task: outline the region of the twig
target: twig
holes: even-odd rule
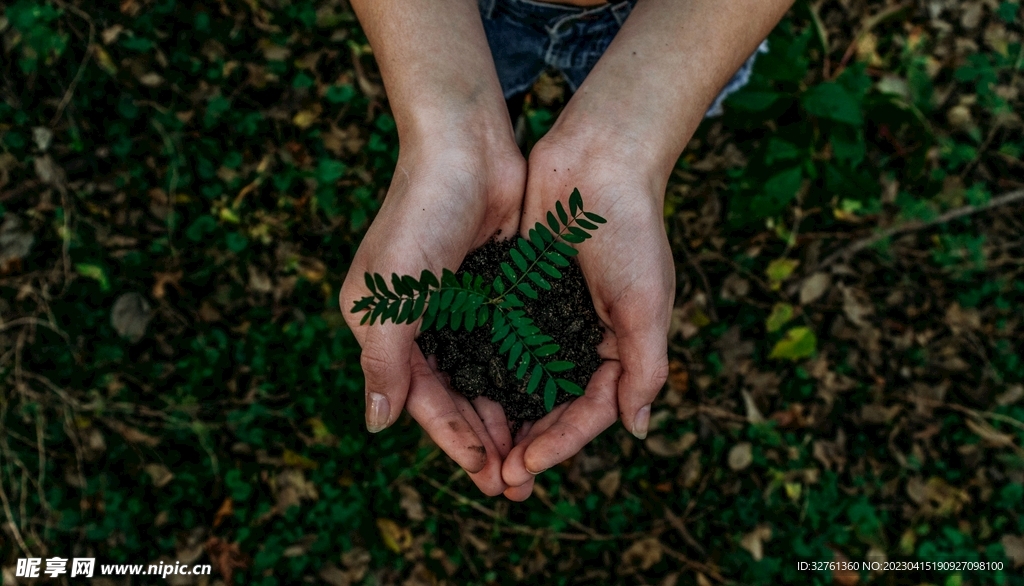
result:
[[[725,583],[725,579],[720,574],[717,569],[702,563],[691,560],[681,553],[674,550],[663,544],[660,544],[662,551],[678,561],[691,570],[699,571],[709,576],[717,582],[721,583]]]
[[[889,18],[910,7],[910,3],[904,2],[885,9],[870,17],[865,21],[863,26],[854,37],[836,68],[834,73],[831,79],[835,79],[840,75],[855,52],[859,41],[875,27]]]
[[[84,56],[76,74],[61,100],[54,116],[50,123],[52,129],[60,119],[76,88],[85,70],[86,65],[90,57],[93,50],[93,43],[95,35],[95,26],[90,16],[81,10],[74,6],[67,4],[61,0],[53,0],[57,5],[73,13],[87,21],[89,28],[89,38]]]
[[[32,552],[28,547],[23,539],[20,530],[14,520],[14,518],[6,492],[3,487],[4,483],[0,482],[0,501],[3,505],[10,529],[22,552],[28,557],[34,557]]]
[[[688,262],[694,269],[702,281],[706,294],[707,307],[709,316],[713,322],[717,322],[718,318],[714,302],[715,295],[708,278],[700,265],[694,257],[690,253],[686,245],[680,247]]]
[[[829,256],[815,267],[815,271],[819,270],[832,264],[841,259],[847,259],[857,253],[895,235],[927,228],[998,207],[1024,200],[1024,188],[998,196],[981,205],[967,205],[947,212],[929,221],[914,220],[894,226],[869,237],[861,239]]]

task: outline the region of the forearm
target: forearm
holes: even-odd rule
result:
[[[352,0],[352,5],[369,40],[381,72],[400,137],[436,137],[438,133],[451,131],[481,134],[497,140],[510,139],[512,131],[495,68],[475,0]]]
[[[594,140],[578,140],[584,144],[600,145],[602,137],[615,137],[620,144],[635,145],[636,152],[630,154],[641,158],[666,177],[719,91],[783,16],[793,0],[639,0],[620,32],[567,106],[553,130],[577,137],[590,135]]]

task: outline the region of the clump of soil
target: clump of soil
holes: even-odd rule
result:
[[[417,341],[425,355],[435,354],[439,369],[449,375],[451,388],[470,399],[483,395],[501,404],[514,430],[518,430],[522,422],[536,420],[545,414],[542,388],[531,394],[526,393],[530,372],[520,381],[507,366],[507,355],[498,354],[499,344],[491,344],[492,331],[489,323],[470,331],[431,328],[421,334]],[[565,360],[575,363],[575,368],[559,375],[585,389],[591,377],[601,363],[596,347],[602,339],[602,329],[581,270],[572,258],[569,266],[560,268],[562,279],[547,279],[552,286],[548,292],[537,287],[538,299],[532,300],[523,295],[517,295],[526,304],[523,309],[541,331],[551,336],[560,347],[559,352],[545,360]],[[469,254],[456,274],[459,278],[466,272],[484,277],[484,283],[491,283],[500,272],[500,263],[509,261],[508,251],[513,245],[513,240],[499,241],[493,240]],[[555,405],[568,401],[574,396],[559,389]]]

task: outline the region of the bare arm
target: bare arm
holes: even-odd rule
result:
[[[552,127],[531,153],[523,225],[544,219],[542,213],[577,187],[594,211],[609,219],[609,225],[577,255],[597,311],[607,330],[606,339],[598,349],[608,368],[604,377],[594,376],[583,397],[541,420],[508,455],[502,469],[508,499],[523,500],[532,492],[532,475],[572,456],[618,419],[640,440],[647,436],[651,405],[668,376],[667,337],[676,284],[674,264],[665,229],[663,205],[667,181],[677,159],[720,90],[776,24],[793,0],[640,0],[619,33]]]
[[[479,132],[496,141],[511,140],[512,132],[500,85],[475,0],[352,0],[352,5],[369,40],[381,71],[401,139],[437,136],[437,132],[456,130]]]
[[[602,136],[624,138],[631,144],[640,145],[647,152],[646,160],[666,178],[718,92],[783,16],[794,0],[639,0],[623,27],[559,118],[551,134],[572,136],[589,131],[594,138]]]

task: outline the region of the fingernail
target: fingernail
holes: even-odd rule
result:
[[[632,431],[633,435],[641,440],[645,439],[648,433],[651,406],[648,404],[641,408],[637,413],[634,420]]]
[[[535,472],[531,470],[527,467],[526,469],[530,474],[535,476],[547,470],[545,469],[543,469],[539,471]]]
[[[368,409],[366,419],[367,430],[371,433],[376,433],[386,428],[389,422],[390,412],[390,405],[388,400],[384,395],[373,392],[368,393]]]

